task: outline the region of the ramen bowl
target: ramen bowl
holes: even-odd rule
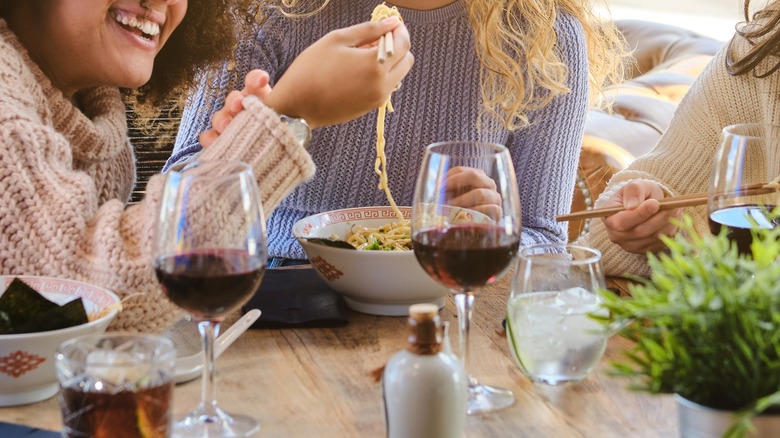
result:
[[[117,313],[120,300],[114,293],[101,287],[77,281],[57,278],[33,276],[0,276],[0,295],[4,292],[14,278],[19,278],[49,300],[60,305],[80,297],[87,313],[100,316],[86,323],[62,329],[30,333],[0,335],[0,406],[11,406],[31,403],[46,399],[54,395],[58,390],[54,361],[56,350],[63,341],[82,335],[103,333]]]
[[[306,217],[295,223],[292,232],[305,251],[312,265],[322,279],[333,289],[342,294],[348,307],[359,312],[377,315],[396,316],[408,315],[408,306],[419,303],[433,303],[442,308],[448,289],[430,278],[418,263],[412,251],[379,251],[344,249],[311,242],[309,238],[328,238],[334,235],[343,240],[353,226],[377,227],[399,220],[392,208],[379,206],[353,208],[329,211]],[[410,207],[400,207],[403,216],[409,220]]]

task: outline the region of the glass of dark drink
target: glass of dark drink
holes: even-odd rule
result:
[[[411,218],[413,247],[418,262],[431,277],[448,288],[454,296],[458,311],[460,357],[464,368],[468,370],[469,356],[469,330],[475,294],[480,288],[501,278],[515,259],[521,239],[521,209],[514,169],[508,150],[503,145],[466,141],[434,143],[427,147],[417,180]],[[480,384],[470,375],[468,409],[469,414],[493,411],[505,408],[515,403],[511,391]]]
[[[161,336],[112,334],[82,336],[65,341],[58,349],[55,362],[60,387],[59,398],[63,420],[63,436],[68,438],[151,437],[166,437],[170,435],[172,402],[176,353],[172,341]]]
[[[197,322],[203,343],[204,361],[202,400],[195,410],[174,422],[174,436],[238,437],[251,435],[259,429],[259,423],[251,416],[227,413],[218,407],[215,398],[214,372],[215,368],[214,343],[221,321],[248,301],[257,288],[265,271],[266,261],[266,232],[258,188],[251,168],[245,163],[233,161],[196,161],[175,166],[169,170],[162,193],[160,210],[153,245],[154,266],[158,279],[169,299],[178,306],[190,313]]]
[[[749,255],[752,241],[751,227],[774,228],[780,220],[772,211],[780,204],[780,192],[777,180],[780,175],[780,126],[760,123],[743,123],[727,126],[722,131],[720,145],[714,158],[708,193],[708,215],[710,231],[714,234],[719,234],[724,226],[729,238],[737,247],[740,254]]]

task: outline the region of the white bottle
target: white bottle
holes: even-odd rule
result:
[[[409,333],[407,349],[396,353],[388,362],[384,370],[382,383],[386,417],[387,433],[388,438],[462,438],[466,418],[468,382],[466,373],[457,358],[447,352],[442,351],[442,332],[437,306],[432,304],[416,304],[409,307]]]

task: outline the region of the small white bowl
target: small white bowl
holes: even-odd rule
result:
[[[58,385],[54,362],[56,350],[62,342],[76,336],[103,333],[118,312],[117,308],[112,310],[98,319],[77,326],[56,330],[33,333],[0,335],[0,406],[12,406],[32,403],[46,399],[57,393]],[[120,299],[112,292],[101,287],[73,280],[35,276],[21,276],[0,276],[0,295],[4,292],[14,278],[19,278],[51,301],[62,304],[70,301],[77,297],[81,297],[88,315],[119,303]]]
[[[294,224],[292,232],[302,246],[316,271],[331,288],[342,294],[348,307],[359,312],[377,315],[396,316],[407,315],[409,305],[419,303],[432,303],[442,307],[448,291],[428,275],[417,262],[413,251],[376,251],[343,249],[309,242],[306,238],[327,238],[335,234],[343,239],[353,225],[375,227],[397,221],[397,217],[390,206],[352,208],[330,211],[305,217]],[[399,207],[404,217],[409,219],[410,207]]]

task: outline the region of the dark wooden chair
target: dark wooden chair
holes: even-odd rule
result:
[[[135,151],[136,156],[137,180],[129,202],[135,203],[141,200],[145,194],[146,184],[150,177],[160,172],[173,149],[180,116],[177,112],[160,118],[160,122],[173,122],[173,128],[161,137],[163,141],[158,143],[159,136],[155,137],[143,133],[139,126],[139,121],[136,114],[128,110],[128,134]]]

